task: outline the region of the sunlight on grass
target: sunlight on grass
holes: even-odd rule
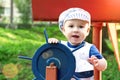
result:
[[[25,39],[21,42],[25,41],[23,42],[27,42],[35,44],[44,44],[45,42],[38,41],[29,39]]]
[[[6,32],[5,35],[10,38],[15,39],[16,37],[16,36],[10,33]]]
[[[18,43],[18,44],[23,42],[27,42],[37,44],[44,44],[46,42],[44,41],[40,41],[29,39],[22,39],[22,38],[18,40],[11,40],[7,38],[1,37],[0,38],[1,43],[0,44],[12,43],[16,44],[14,43]]]
[[[0,37],[1,44],[4,43],[5,43],[9,42],[7,38]]]

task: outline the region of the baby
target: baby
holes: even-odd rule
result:
[[[86,37],[89,35],[91,22],[91,18],[90,13],[83,9],[79,8],[70,8],[66,10],[61,13],[59,17],[59,28],[61,32],[62,32],[67,39],[67,41],[60,41],[60,42],[66,46],[72,51],[76,61],[76,67],[74,75],[73,73],[73,78],[70,80],[94,80],[94,66],[97,70],[102,71],[104,71],[107,67],[107,61],[105,59],[95,46],[95,45],[92,44],[85,41]],[[59,41],[59,40],[55,38],[49,38],[48,41],[48,43],[58,43]]]

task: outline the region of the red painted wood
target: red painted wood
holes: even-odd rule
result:
[[[80,7],[90,12],[92,17],[92,21],[107,22],[105,21],[110,22],[119,22],[120,20],[120,0],[32,0],[32,6],[33,18],[34,20],[47,21],[55,21],[57,20],[59,15],[62,11],[71,7]]]
[[[92,39],[92,43],[97,47],[101,54],[102,50],[102,23],[101,22],[97,22],[92,24],[93,26],[93,31],[92,35],[93,35]],[[100,71],[98,71],[95,67],[94,72],[94,80],[102,80],[101,77],[102,79],[101,75],[102,76]]]
[[[46,66],[46,79],[44,80],[57,80],[57,68],[53,63],[51,64],[49,65],[51,66]]]

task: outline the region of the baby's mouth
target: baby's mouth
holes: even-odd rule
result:
[[[77,35],[72,35],[73,38],[79,38],[79,36]]]

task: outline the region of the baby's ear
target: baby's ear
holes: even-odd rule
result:
[[[62,32],[65,31],[64,28],[64,26],[62,26],[61,29]]]
[[[64,26],[61,27],[61,31],[64,35],[65,31]]]
[[[88,36],[90,32],[90,26],[87,30],[87,34],[86,32],[87,36]]]
[[[61,30],[63,30],[63,27],[65,26],[61,26]]]

